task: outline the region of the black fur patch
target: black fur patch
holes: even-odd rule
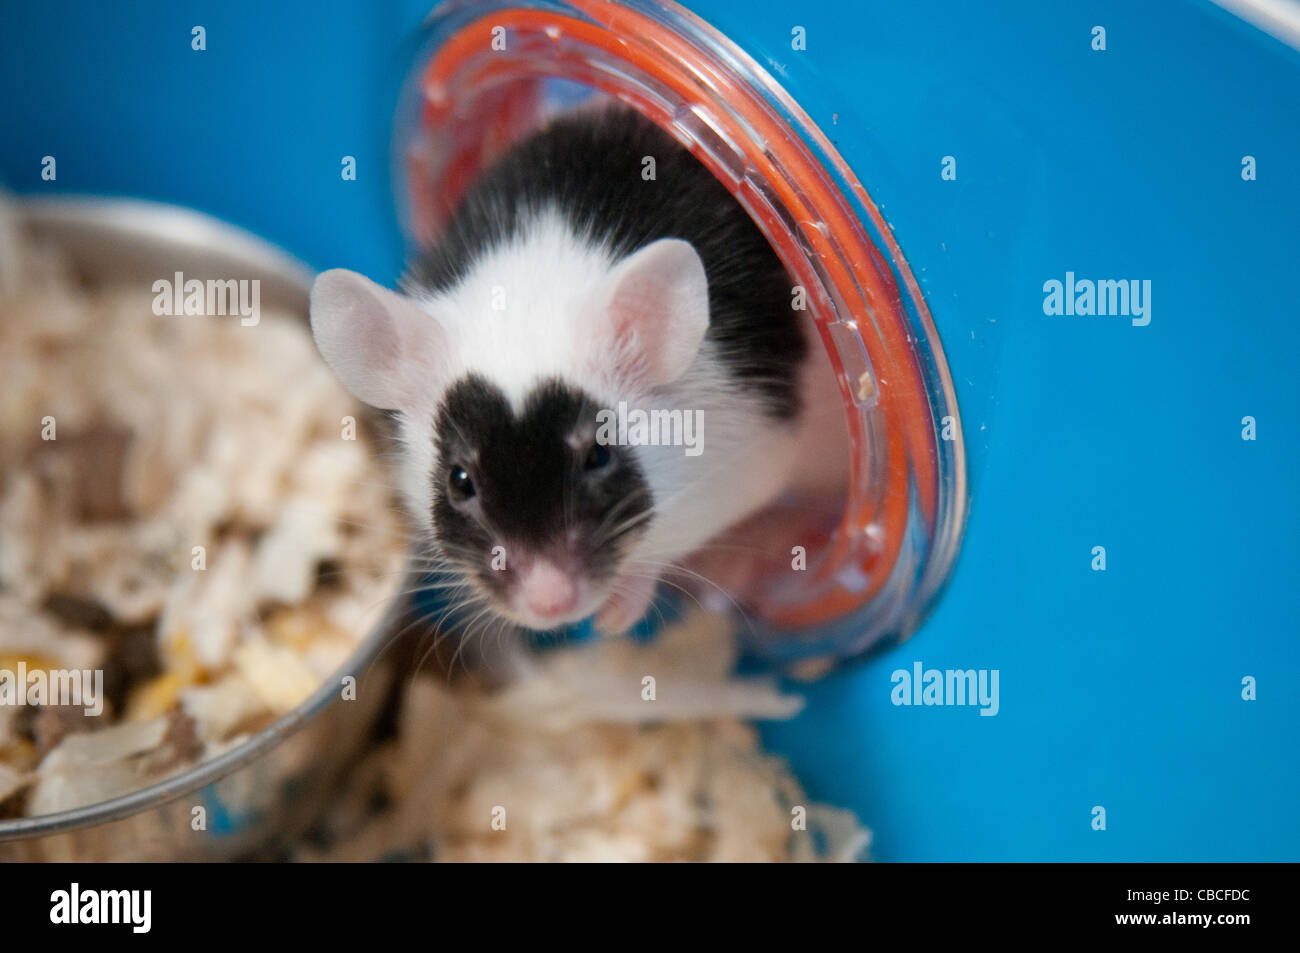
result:
[[[599,583],[611,577],[626,546],[643,530],[651,516],[638,521],[632,530],[610,535],[611,530],[650,511],[653,499],[637,461],[621,447],[609,447],[611,463],[596,474],[584,469],[585,446],[574,447],[568,438],[576,431],[594,439],[599,404],[580,390],[555,379],[538,386],[529,396],[521,414],[516,415],[501,390],[479,375],[467,375],[448,390],[436,418],[434,435],[439,462],[433,478],[433,519],[444,554],[498,594],[504,589],[506,575],[491,568],[491,551],[496,545],[506,546],[508,566],[511,545],[537,551],[564,544],[570,530],[578,530],[571,551],[591,581]],[[467,469],[476,489],[473,505],[454,506],[448,486],[451,470],[458,465]]]
[[[596,114],[563,117],[515,147],[478,179],[466,194],[434,248],[412,267],[411,278],[418,284],[441,291],[456,285],[485,251],[514,236],[529,214],[551,205],[560,210],[578,231],[608,245],[617,260],[662,237],[689,241],[703,260],[709,282],[711,339],[719,344],[724,364],[733,376],[759,390],[772,417],[787,420],[798,414],[797,372],[808,348],[791,305],[793,281],[758,228],[717,179],[666,132],[628,108],[617,107]],[[643,158],[655,157],[656,180],[642,178]]]

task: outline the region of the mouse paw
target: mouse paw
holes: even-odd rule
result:
[[[648,611],[657,587],[657,576],[619,576],[615,582],[615,590],[596,613],[594,624],[599,631],[607,635],[621,635],[634,626]]]

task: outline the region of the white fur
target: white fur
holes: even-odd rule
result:
[[[448,292],[416,298],[418,304],[441,323],[448,333],[447,350],[452,362],[448,380],[437,382],[424,397],[435,405],[447,383],[467,373],[477,372],[500,387],[517,411],[536,382],[552,375],[586,384],[591,340],[584,340],[581,320],[594,304],[595,293],[610,271],[609,254],[579,239],[557,214],[543,214],[529,228],[519,230],[520,238],[487,251],[458,285]],[[596,384],[613,394],[616,382],[603,379]]]

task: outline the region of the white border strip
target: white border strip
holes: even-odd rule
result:
[[[1215,4],[1293,47],[1300,50],[1300,3],[1295,0],[1212,0]]]

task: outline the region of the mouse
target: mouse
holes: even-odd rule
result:
[[[488,165],[459,199],[437,239],[411,261],[397,291],[343,268],[319,273],[311,290],[310,323],[320,355],[357,399],[395,415],[399,445],[398,486],[430,562],[464,606],[529,630],[548,631],[590,618],[602,633],[623,633],[646,615],[661,579],[795,485],[836,485],[846,480],[844,437],[825,428],[845,425],[835,379],[807,312],[796,309],[798,288],[760,229],[723,184],[676,137],[621,103],[553,118]]]

